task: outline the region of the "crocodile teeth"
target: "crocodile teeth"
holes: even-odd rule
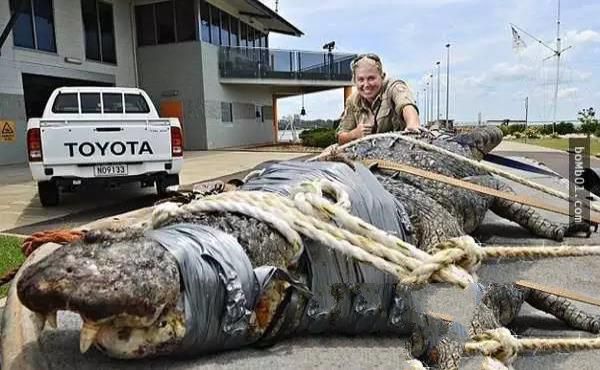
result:
[[[50,313],[45,317],[46,324],[51,328],[56,329],[57,327],[57,312],[55,311]]]
[[[89,322],[84,322],[80,334],[80,349],[81,353],[85,353],[95,341],[97,334],[100,328],[100,326],[96,324]]]

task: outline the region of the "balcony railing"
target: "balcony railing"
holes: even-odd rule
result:
[[[257,79],[261,78],[278,79],[308,80],[352,81],[350,64],[357,54],[350,54],[288,50],[283,50],[260,48],[226,47],[220,47],[219,54],[219,65],[220,77],[227,78],[252,78]]]

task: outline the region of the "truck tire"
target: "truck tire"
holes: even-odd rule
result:
[[[163,196],[167,194],[167,187],[174,185],[179,185],[179,175],[177,174],[171,174],[165,176],[158,179],[157,178],[156,185],[157,193],[159,196]]]
[[[45,207],[49,207],[58,205],[59,201],[59,189],[57,185],[53,182],[49,181],[38,182],[38,192],[41,204]]]

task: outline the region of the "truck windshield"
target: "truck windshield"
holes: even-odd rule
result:
[[[126,113],[149,113],[150,110],[143,96],[139,94],[125,94],[125,103]]]
[[[102,95],[103,101],[104,113],[123,113],[123,107],[122,98],[123,98],[121,93],[103,93]]]
[[[60,93],[56,98],[53,105],[52,110],[53,113],[75,113],[75,114],[79,113],[79,106],[77,97],[77,93]]]
[[[80,93],[81,105],[81,113],[101,113],[100,93]]]

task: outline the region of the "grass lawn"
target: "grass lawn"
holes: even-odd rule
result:
[[[553,138],[531,139],[527,139],[521,138],[510,140],[517,142],[531,144],[553,149],[563,150],[567,151],[569,142],[567,138]],[[600,154],[600,138],[592,137],[590,141],[590,154],[595,155]]]
[[[21,264],[25,258],[20,250],[21,240],[15,237],[0,235],[0,276],[3,276],[5,273]],[[0,287],[0,298],[1,298],[7,295],[9,284],[6,284]]]

